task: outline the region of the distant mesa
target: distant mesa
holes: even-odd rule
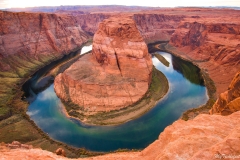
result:
[[[144,96],[148,89],[151,81],[152,71],[152,61],[146,45],[141,35],[136,26],[134,20],[128,17],[112,17],[105,20],[99,24],[99,28],[95,34],[93,40],[93,48],[92,53],[85,55],[76,62],[65,71],[57,76],[54,83],[54,87],[57,95],[65,102],[70,102],[78,105],[80,109],[90,113],[95,113],[101,111],[105,111],[118,110],[128,106],[136,102]]]

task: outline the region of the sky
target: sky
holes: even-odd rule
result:
[[[109,0],[0,0],[0,8],[21,8],[25,7],[44,6],[50,6],[71,5],[126,5],[131,6],[129,5],[139,6],[143,6],[162,7],[166,7],[187,6],[233,6],[240,7],[240,0],[161,0],[163,1],[157,0],[127,0],[121,0],[117,1]]]

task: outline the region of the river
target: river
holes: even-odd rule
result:
[[[33,101],[29,105],[27,113],[30,117],[37,125],[40,128],[52,138],[58,141],[77,147],[83,147],[89,150],[96,151],[113,151],[119,149],[143,149],[158,138],[159,134],[169,125],[175,121],[187,110],[206,103],[208,98],[206,88],[203,84],[203,81],[199,75],[199,69],[188,62],[186,62],[165,52],[157,52],[167,59],[170,63],[169,67],[167,67],[161,63],[158,59],[154,57],[152,58],[154,66],[159,70],[165,74],[169,82],[169,93],[149,111],[141,117],[123,124],[115,126],[91,126],[83,124],[79,121],[67,117],[63,114],[62,109],[63,106],[60,100],[56,95],[54,91],[54,83],[36,95]]]

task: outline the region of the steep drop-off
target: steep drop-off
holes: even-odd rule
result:
[[[171,39],[170,45],[166,45],[166,49],[184,58],[188,59],[198,65],[206,71],[214,81],[216,85],[218,93],[225,91],[235,74],[240,69],[239,64],[239,17],[240,11],[234,10],[225,10],[189,8],[177,9],[157,10],[151,16],[160,15],[179,15],[182,20],[176,20],[170,27],[165,27],[166,31],[161,31],[161,27],[157,32],[165,38],[159,40],[167,40]],[[80,40],[80,36],[72,33],[70,28],[76,30],[80,29],[78,25],[77,15],[68,15],[20,13],[1,12],[0,23],[1,36],[0,41],[0,68],[1,79],[0,83],[1,91],[1,105],[14,108],[17,103],[4,95],[15,95],[16,93],[12,88],[16,88],[15,84],[19,84],[20,77],[27,72],[36,70],[33,66],[43,66],[45,62],[50,61],[63,54],[57,54],[56,50],[64,52],[72,47],[76,46],[68,40],[76,37]],[[106,156],[95,158],[98,159],[115,159],[119,158],[126,159],[146,159],[146,157],[168,159],[183,157],[187,159],[193,157],[192,159],[214,159],[214,155],[221,156],[220,154],[239,156],[239,117],[239,111],[228,116],[212,115],[199,115],[196,119],[186,122],[179,120],[171,126],[170,126],[160,135],[160,139],[155,142],[142,152],[124,153],[111,154]],[[1,133],[7,133],[11,134],[15,133],[16,139],[30,141],[25,139],[26,134],[27,136],[38,135],[37,130],[29,132],[30,123],[25,120],[20,122],[18,121],[11,122],[16,126],[13,131],[8,122],[13,120],[13,115],[10,120],[6,119],[8,125],[1,128]],[[140,16],[134,16],[138,27],[146,40],[157,37],[153,30],[161,25],[161,21],[156,18],[152,18],[147,15],[148,19],[152,19],[151,25],[145,24],[149,21],[138,17],[146,17],[142,11]],[[33,156],[44,158],[49,158],[53,154],[40,150],[6,150],[0,149],[0,156],[9,159],[23,156],[25,159],[29,158],[33,159]],[[89,25],[84,25],[84,19],[79,24],[83,25],[81,28],[92,34],[96,31],[98,22],[93,19]],[[71,33],[74,37],[65,36],[65,40],[63,38],[66,32]],[[35,33],[39,37],[46,37],[39,41],[35,37]],[[41,46],[41,43],[47,46],[44,50],[44,45]],[[40,35],[40,28],[46,28],[42,30]],[[50,30],[45,29],[51,26]],[[101,17],[98,21],[106,17]],[[83,33],[81,37],[85,37]],[[57,44],[61,41],[61,45]],[[76,40],[77,43],[81,41]],[[27,46],[31,48],[24,48]],[[34,139],[40,139],[39,137]],[[46,157],[41,157],[47,155]]]
[[[215,114],[228,115],[232,113],[240,110],[240,70],[235,76],[234,78],[230,84],[228,88],[228,90],[223,93],[221,93],[218,99],[210,111],[210,114]]]
[[[145,41],[149,42],[158,41],[169,41],[171,37],[178,25],[184,18],[186,16],[182,15],[170,15],[160,14],[154,13],[156,14],[150,13],[144,13],[142,14],[134,14],[133,17],[137,25],[139,30],[143,36],[145,40]]]
[[[239,140],[240,132],[239,122],[240,114],[240,110],[228,116],[212,115],[211,116],[204,114],[198,116],[193,120],[186,121],[180,120],[176,121],[170,126],[165,129],[160,135],[158,139],[142,151],[138,152],[130,152],[116,153],[95,157],[87,158],[83,159],[90,160],[113,160],[117,159],[126,160],[150,160],[154,159],[159,160],[167,159],[171,160],[180,159],[199,160],[222,159],[240,159],[240,138]],[[32,149],[28,150],[24,149],[16,149],[12,150],[3,146],[0,146],[0,158],[11,159],[17,157],[21,159],[34,159],[38,158],[43,159],[47,158],[52,159],[68,159],[48,152],[40,149]]]
[[[107,19],[100,23],[98,31],[95,33],[93,41],[93,50],[91,54],[86,55],[70,67],[63,73],[57,76],[54,82],[54,87],[57,95],[66,102],[70,101],[82,107],[85,112],[94,112],[116,110],[126,107],[138,101],[145,94],[149,87],[151,81],[152,65],[151,57],[148,53],[147,47],[141,35],[137,29],[135,22],[131,18],[125,17],[118,18],[113,17],[108,19]]]
[[[200,22],[182,22],[178,27],[172,36],[169,44],[166,48],[176,54],[193,62],[208,73],[210,77],[215,83],[217,90],[218,95],[225,90],[226,90],[228,85],[231,81],[236,72],[240,70],[240,38],[239,34],[240,26],[239,22],[219,22],[208,20],[211,22],[198,21]]]
[[[22,13],[0,12],[0,61],[0,71],[10,71],[14,70],[19,73],[18,68],[27,65],[21,62],[32,60],[40,61],[44,61],[44,58],[49,57],[53,57],[57,58],[72,51],[73,50],[78,48],[85,42],[89,39],[89,36],[83,31],[81,27],[73,16],[51,14],[37,13]]]

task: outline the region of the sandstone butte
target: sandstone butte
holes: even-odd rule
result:
[[[85,55],[72,65],[64,72],[56,77],[54,83],[54,88],[58,97],[67,102],[70,101],[82,107],[84,107],[85,111],[90,112],[107,111],[116,110],[126,107],[136,102],[144,96],[149,87],[151,81],[152,67],[152,61],[146,45],[133,19],[126,17],[111,17],[113,18],[106,19],[99,24],[99,28],[95,34],[93,40],[93,46],[92,53]]]

